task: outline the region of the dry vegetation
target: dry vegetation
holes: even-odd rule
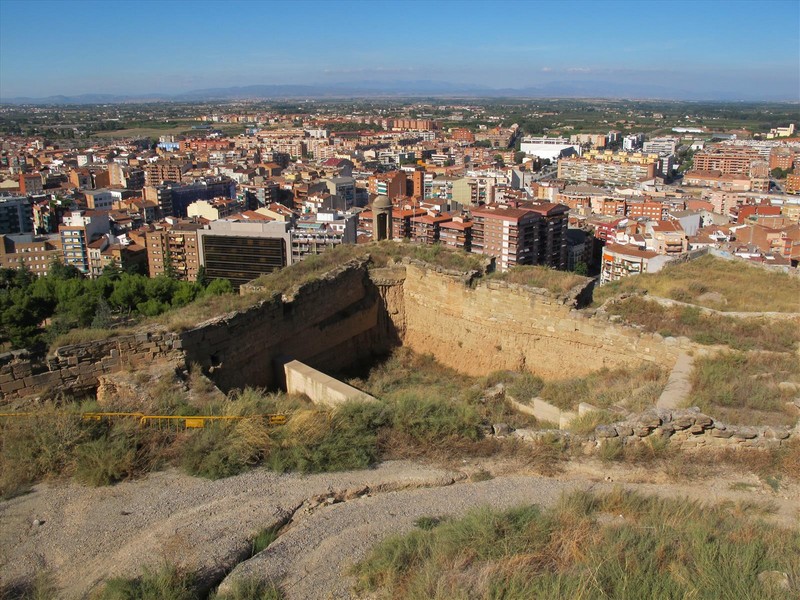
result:
[[[516,266],[505,272],[495,272],[489,275],[490,279],[505,281],[515,284],[545,289],[554,294],[565,294],[578,285],[586,283],[588,279],[570,272],[557,270],[541,266]]]
[[[762,318],[738,318],[704,313],[696,307],[666,307],[637,295],[610,303],[606,308],[609,314],[621,316],[625,322],[638,326],[649,332],[656,332],[664,336],[685,336],[698,343],[706,345],[726,345],[737,350],[762,350],[778,352],[794,351],[800,338],[800,325],[795,322],[783,320],[779,321]]]
[[[317,256],[312,256],[291,266],[260,277],[253,281],[254,292],[239,296],[225,295],[202,298],[183,308],[168,312],[152,321],[168,329],[179,331],[189,329],[208,319],[250,307],[262,300],[267,300],[279,294],[289,296],[298,288],[319,278],[349,261],[370,255],[369,267],[384,267],[391,261],[399,261],[407,257],[450,270],[463,272],[484,270],[482,257],[444,248],[438,245],[428,246],[409,243],[387,242],[362,245],[342,245]]]
[[[695,357],[692,378],[692,391],[688,403],[699,407],[706,412],[727,423],[749,425],[793,425],[797,420],[796,409],[787,406],[787,402],[799,394],[792,387],[793,382],[800,390],[800,364],[795,354],[730,352],[708,357]],[[782,390],[779,384],[783,382],[789,383]]]
[[[141,427],[136,420],[81,421],[80,412],[98,410],[95,403],[76,404],[63,400],[59,406],[43,406],[34,416],[0,419],[0,494],[5,497],[17,495],[43,479],[73,477],[88,485],[107,485],[173,464],[190,474],[212,478],[228,477],[259,464],[277,471],[316,472],[366,468],[383,459],[396,457],[425,458],[448,461],[470,456],[512,455],[545,472],[552,472],[563,458],[554,447],[541,448],[485,437],[486,426],[499,420],[519,426],[535,424],[535,420],[513,413],[502,399],[483,398],[483,380],[462,377],[429,359],[401,351],[377,368],[367,381],[355,382],[382,398],[378,403],[348,403],[335,410],[320,410],[301,398],[249,389],[223,397],[212,392],[197,373],[190,376],[188,383],[162,377],[155,383],[144,374],[139,384],[150,394],[136,405],[103,406],[103,411],[136,410],[165,415],[237,415],[253,417],[227,424],[215,423],[198,430]],[[259,416],[272,413],[288,414],[287,425],[272,428]]]
[[[465,598],[525,599],[530,598],[786,598],[786,590],[766,586],[757,578],[762,571],[775,570],[788,573],[794,589],[800,582],[800,533],[767,524],[760,518],[765,509],[753,504],[726,504],[710,507],[686,500],[661,499],[618,490],[603,494],[576,492],[564,497],[556,507],[546,510],[530,505],[501,512],[486,507],[457,520],[436,519],[420,520],[420,528],[408,535],[388,538],[352,570],[358,579],[358,589],[376,598],[438,599]]]
[[[634,411],[640,411],[653,406],[663,390],[669,375],[668,371],[659,365],[644,363],[636,367],[624,367],[612,369],[602,369],[583,377],[577,377],[546,382],[534,375],[509,372],[498,372],[489,377],[494,381],[505,381],[508,385],[508,392],[518,401],[526,403],[536,396],[564,410],[576,410],[579,404],[585,402],[600,408],[621,407]]]
[[[770,271],[735,260],[730,261],[710,256],[705,256],[695,260],[666,266],[660,273],[636,275],[595,288],[594,300],[596,306],[622,292],[645,292],[651,295],[682,301],[723,311],[761,312],[765,311],[788,312],[800,312],[800,278],[783,273]]]

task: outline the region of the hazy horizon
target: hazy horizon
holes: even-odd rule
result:
[[[558,82],[585,89],[580,95],[592,95],[592,88],[642,90],[641,98],[800,101],[800,3],[792,1],[756,2],[676,2],[660,5],[619,2],[496,2],[490,6],[469,2],[402,3],[386,2],[168,2],[164,3],[100,2],[28,2],[0,1],[0,99],[103,94],[122,96],[175,95],[195,90],[262,85],[299,85],[321,87],[364,82],[398,89],[422,81],[495,90],[557,87]]]

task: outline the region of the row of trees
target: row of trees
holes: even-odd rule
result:
[[[0,345],[41,351],[58,336],[72,329],[85,327],[108,328],[119,322],[138,316],[155,316],[173,308],[183,306],[202,296],[232,293],[232,286],[228,280],[208,281],[204,274],[200,273],[196,282],[178,281],[168,276],[160,276],[152,279],[140,274],[124,272],[114,265],[108,267],[98,279],[86,279],[77,268],[56,262],[51,265],[47,276],[37,277],[26,268],[12,269],[0,269]]]

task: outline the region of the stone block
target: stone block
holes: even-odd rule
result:
[[[771,439],[784,440],[790,438],[790,433],[788,430],[779,428],[769,427],[765,430],[764,435],[767,439]]]
[[[749,427],[742,427],[733,432],[733,436],[738,439],[746,440],[753,439],[758,437],[758,432],[755,428]]]
[[[614,426],[606,425],[601,425],[596,428],[595,433],[598,438],[613,438],[618,436],[617,430]]]
[[[710,431],[710,435],[715,438],[726,439],[733,437],[733,432],[728,429],[723,430],[716,428],[711,430]]]

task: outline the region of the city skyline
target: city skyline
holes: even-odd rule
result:
[[[268,2],[171,2],[162,4],[74,2],[21,2],[6,0],[0,3],[0,98],[101,94],[138,96],[179,94],[201,89],[259,85],[305,85],[321,87],[353,82],[401,89],[416,82],[436,82],[477,91],[539,89],[546,90],[579,89],[578,95],[616,95],[633,95],[657,97],[800,100],[800,5],[796,2],[670,2],[671,13],[646,13],[639,4],[624,2],[588,3],[498,2],[487,12],[482,4],[449,2],[425,3],[299,2],[288,4]]]

